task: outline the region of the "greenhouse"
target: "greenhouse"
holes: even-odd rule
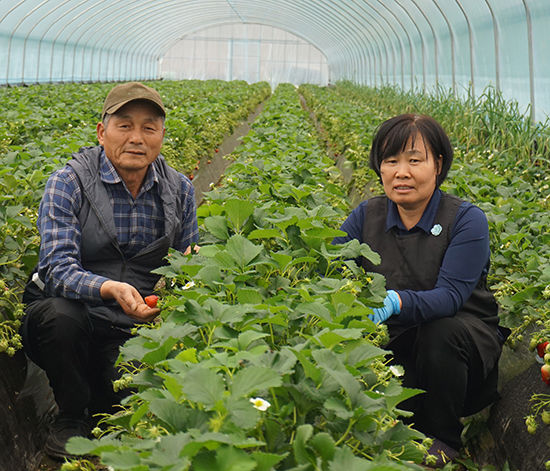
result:
[[[550,469],[550,55],[550,2],[539,0],[0,0],[0,226],[0,471],[272,471],[371,470],[524,471]]]

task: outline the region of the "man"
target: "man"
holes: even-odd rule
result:
[[[112,411],[125,393],[114,393],[112,382],[120,376],[114,366],[121,345],[131,337],[131,328],[137,324],[151,322],[160,310],[148,307],[143,298],[151,294],[159,277],[150,271],[162,265],[170,247],[189,253],[192,244],[198,241],[194,188],[187,178],[167,165],[160,152],[165,132],[165,108],[158,92],[138,82],[115,86],[108,95],[103,106],[102,121],[96,126],[99,146],[82,148],[65,167],[55,172],[48,181],[40,207],[37,225],[41,236],[40,254],[37,272],[28,283],[24,299],[27,307],[22,329],[23,343],[28,356],[46,371],[59,409],[46,443],[46,452],[52,457],[61,459],[69,456],[64,447],[70,437],[89,435],[93,414]]]

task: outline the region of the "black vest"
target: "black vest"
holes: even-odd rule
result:
[[[386,234],[386,226],[388,206],[388,200],[386,196],[375,197],[369,200],[363,228],[363,241],[381,256],[381,265],[373,265],[363,257],[362,264],[365,271],[380,273],[386,277],[386,289],[424,291],[434,289],[444,256],[451,239],[451,233],[458,209],[463,201],[459,198],[443,193],[433,225],[439,224],[442,230],[438,237],[420,230],[403,236],[398,235],[394,226]],[[472,336],[487,367],[494,364],[501,352],[501,338],[498,332],[498,306],[493,295],[487,288],[486,274],[482,274],[472,294],[455,316],[461,320]],[[401,323],[398,316],[390,318],[387,323],[392,340],[412,326]]]
[[[160,178],[159,192],[163,203],[165,223],[165,234],[130,258],[124,256],[118,244],[115,222],[107,191],[99,175],[100,156],[103,147],[87,147],[74,154],[68,163],[74,170],[80,181],[80,186],[83,193],[81,209],[78,216],[82,232],[81,255],[81,263],[84,269],[98,275],[114,280],[128,283],[135,287],[143,297],[151,294],[160,276],[150,272],[165,264],[164,260],[170,247],[174,246],[180,234],[183,209],[181,189],[181,178],[177,172],[166,164],[161,155],[152,163]],[[102,305],[90,307],[90,313],[106,319],[115,325],[124,326],[134,325],[134,321],[123,313],[122,309],[115,303],[107,303]]]

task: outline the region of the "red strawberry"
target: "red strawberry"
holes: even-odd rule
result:
[[[146,297],[145,298],[145,303],[151,308],[157,308],[158,296],[154,295],[151,295]]]
[[[216,147],[215,152],[218,153],[219,149],[218,150]]]
[[[188,178],[191,180],[193,180],[194,176],[193,174],[190,174]]]
[[[550,365],[544,364],[541,368],[541,374],[543,382],[545,382],[545,384],[550,385]]]
[[[550,343],[547,341],[544,342],[537,345],[537,352],[539,357],[543,358],[546,352],[546,350],[545,352],[546,346]]]

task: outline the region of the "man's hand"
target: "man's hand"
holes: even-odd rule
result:
[[[103,300],[114,299],[118,303],[126,314],[133,319],[144,322],[150,322],[160,313],[160,309],[148,307],[139,293],[131,284],[109,280],[101,284],[100,293]]]
[[[188,246],[184,253],[184,255],[188,255],[191,254],[191,246]],[[193,248],[194,252],[197,253],[199,252],[200,248],[200,246],[196,245]]]

